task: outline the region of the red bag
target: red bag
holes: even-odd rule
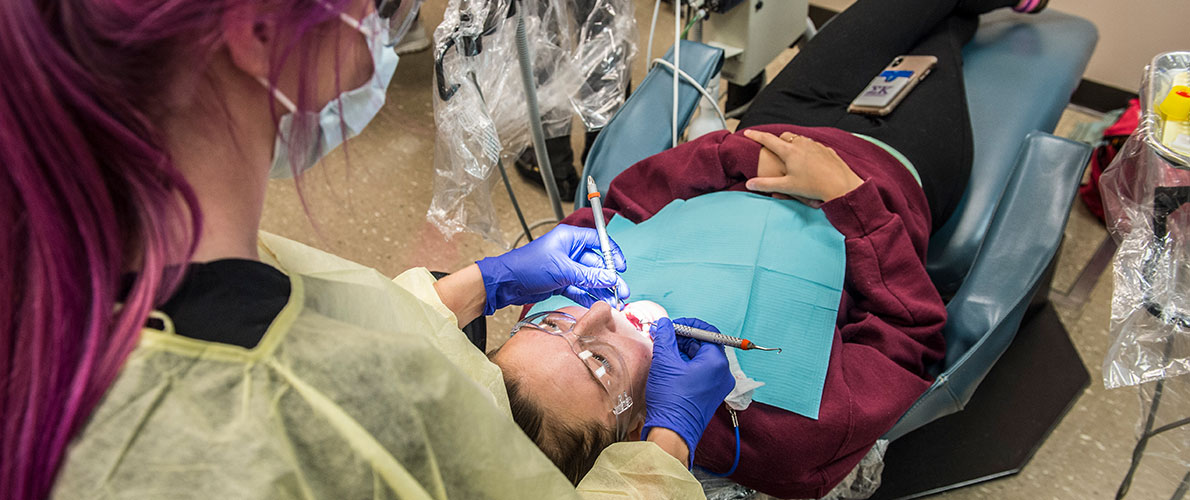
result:
[[[1103,141],[1094,149],[1089,163],[1090,173],[1090,178],[1087,184],[1080,186],[1079,194],[1084,203],[1091,212],[1102,221],[1104,220],[1104,209],[1099,187],[1100,178],[1104,169],[1110,164],[1127,138],[1135,131],[1139,124],[1140,116],[1140,108],[1138,99],[1132,99],[1123,114],[1110,126],[1103,131]]]

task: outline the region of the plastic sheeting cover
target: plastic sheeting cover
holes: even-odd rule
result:
[[[1190,78],[1190,52],[1160,54],[1146,70],[1141,92],[1142,122],[1101,177],[1101,187],[1109,229],[1119,245],[1114,261],[1114,291],[1112,305],[1111,332],[1115,338],[1104,361],[1103,377],[1106,388],[1134,385],[1190,373],[1190,207],[1190,162],[1160,145],[1162,121],[1154,106],[1176,82]]]
[[[517,16],[510,14],[510,0],[475,1],[449,0],[443,21],[434,32],[436,70],[434,108],[436,128],[434,195],[427,216],[448,238],[462,231],[473,231],[492,241],[507,246],[491,196],[498,161],[512,159],[531,144],[527,106],[517,58]],[[539,107],[546,138],[568,135],[575,111],[589,130],[603,127],[623,102],[637,35],[631,0],[529,0],[515,4],[524,10],[526,39],[533,66]]]
[[[881,439],[877,441],[863,458],[842,481],[819,500],[860,500],[869,498],[874,494],[881,484],[884,463],[883,459],[890,441]],[[712,475],[700,468],[695,468],[694,474],[701,484],[708,500],[761,500],[768,497],[725,478]]]

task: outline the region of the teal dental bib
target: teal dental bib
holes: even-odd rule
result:
[[[609,235],[619,244],[627,259],[628,269],[622,276],[632,289],[632,300],[651,300],[665,307],[672,318],[696,317],[718,327],[725,334],[747,338],[761,346],[782,348],[784,352],[736,351],[739,364],[747,376],[764,383],[753,395],[754,400],[816,419],[831,349],[845,271],[844,237],[829,223],[822,211],[796,202],[740,192],[720,192],[672,202],[655,215],[638,225],[616,215],[608,224]],[[556,296],[534,305],[530,313],[575,305],[564,297]]]

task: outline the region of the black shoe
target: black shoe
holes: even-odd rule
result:
[[[571,163],[553,163],[552,167],[560,199],[567,202],[573,202],[579,185],[579,176]],[[544,185],[540,170],[537,164],[534,149],[530,148],[517,157],[514,163],[515,168],[522,178],[543,189]]]

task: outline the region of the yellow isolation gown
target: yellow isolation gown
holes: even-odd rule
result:
[[[55,499],[173,499],[406,499],[703,498],[702,489],[682,464],[650,442],[620,443],[607,448],[576,490],[512,421],[501,373],[457,328],[455,315],[438,300],[430,273],[419,267],[390,280],[371,269],[277,236],[260,234],[262,260],[289,275],[291,297],[253,350],[178,336],[167,316],[155,312],[166,327],[145,330],[117,379],[69,450],[52,493]]]

